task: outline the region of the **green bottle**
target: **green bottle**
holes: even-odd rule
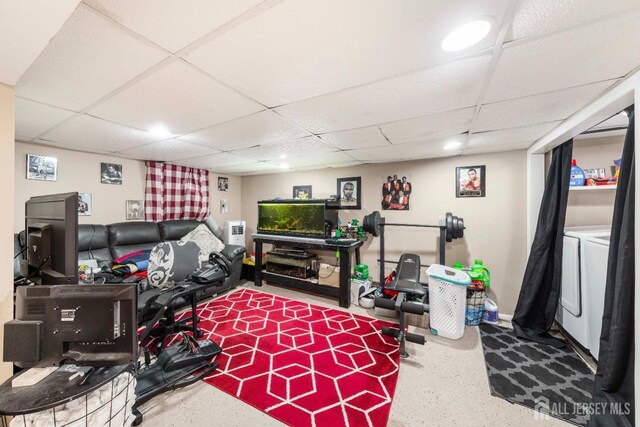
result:
[[[476,259],[474,263],[471,267],[471,271],[469,273],[473,283],[477,286],[483,285],[486,289],[490,287],[490,272],[483,264],[483,260]]]

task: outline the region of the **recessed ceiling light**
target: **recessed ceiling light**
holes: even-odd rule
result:
[[[491,23],[486,20],[477,20],[468,23],[454,30],[446,36],[441,45],[441,48],[446,51],[451,52],[459,51],[467,48],[481,41],[489,32],[491,28]]]
[[[282,169],[289,169],[289,165],[285,163],[283,163],[278,166]]]
[[[167,138],[171,136],[172,135],[170,131],[163,125],[160,124],[155,126],[150,129],[149,128],[149,133],[151,133],[154,137],[163,138]]]
[[[452,150],[458,148],[462,146],[462,143],[458,141],[454,141],[446,144],[443,148],[445,150]]]
[[[287,154],[286,153],[281,155],[280,154],[280,159],[284,159],[287,158]]]
[[[620,114],[626,117],[627,115],[628,117],[628,114],[626,110],[622,110],[619,114]]]

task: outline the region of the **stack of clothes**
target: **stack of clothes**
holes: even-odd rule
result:
[[[141,250],[139,251],[133,252],[114,259],[111,270],[113,274],[119,277],[126,278],[134,276],[139,277],[139,281],[147,277],[147,271],[151,250]]]

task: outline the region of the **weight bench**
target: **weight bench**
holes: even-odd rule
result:
[[[398,292],[395,300],[376,297],[374,304],[377,307],[394,310],[399,314],[399,328],[382,327],[382,334],[393,337],[398,341],[400,348],[400,356],[407,359],[408,355],[405,349],[405,340],[419,344],[424,345],[425,341],[425,336],[407,332],[405,322],[405,313],[412,313],[422,315],[427,311],[427,307],[421,303],[415,303],[406,301],[408,296],[414,296],[422,298],[425,296],[425,289],[419,281],[420,275],[420,259],[418,255],[414,254],[403,254],[400,258],[396,272],[396,276],[394,280],[388,284],[384,285],[384,290]]]

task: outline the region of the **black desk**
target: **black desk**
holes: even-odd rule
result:
[[[259,234],[253,234],[254,248],[256,254],[255,267],[255,286],[261,286],[263,279],[280,285],[333,297],[338,299],[340,307],[348,308],[350,304],[350,290],[351,256],[355,251],[356,264],[360,264],[360,247],[364,244],[363,240],[348,244],[326,243],[325,239]],[[339,287],[311,283],[307,280],[300,279],[284,275],[262,271],[262,247],[263,243],[272,244],[286,244],[297,248],[336,251],[340,252],[340,266]]]
[[[68,380],[74,373],[58,370],[52,373],[37,383],[31,386],[11,387],[12,380],[28,371],[22,371],[0,385],[0,415],[20,415],[33,413],[52,408],[83,396],[101,387],[126,371],[131,369],[131,365],[119,365],[114,367],[102,368],[97,368],[87,379],[86,383],[81,386],[77,385],[82,380],[82,376],[70,381]]]

